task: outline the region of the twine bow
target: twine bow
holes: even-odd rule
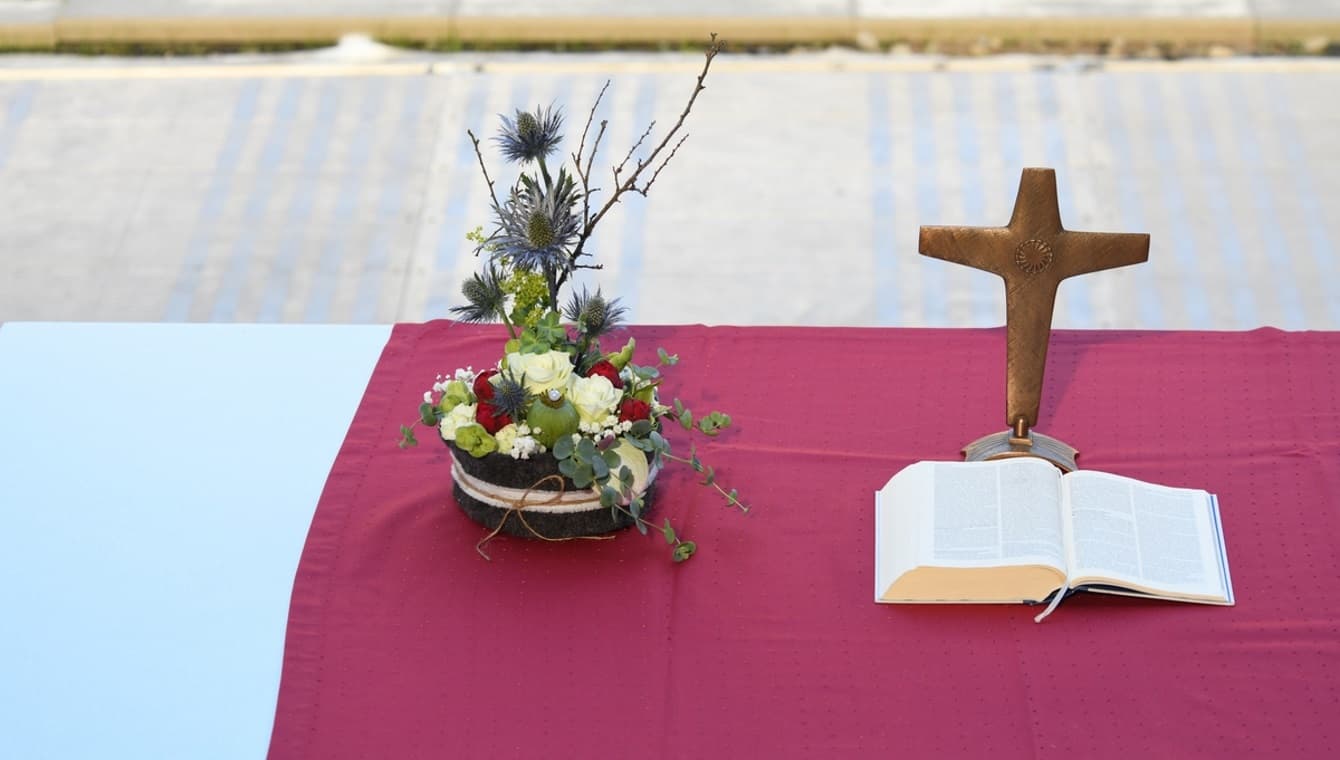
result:
[[[565,479],[561,475],[551,474],[540,479],[527,488],[519,499],[503,499],[506,503],[506,510],[498,525],[486,536],[477,543],[476,550],[485,559],[491,561],[491,557],[482,548],[497,536],[503,529],[509,518],[515,515],[522,525],[533,537],[550,542],[561,542],[580,539],[589,540],[608,540],[614,537],[609,535],[597,536],[549,537],[538,532],[526,521],[523,511],[528,506],[543,506],[557,503],[565,493],[566,487]],[[531,494],[542,485],[556,479],[559,489],[551,491],[552,495],[547,500],[528,504]]]

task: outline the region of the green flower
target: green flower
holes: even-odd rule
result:
[[[466,451],[475,458],[480,458],[490,453],[497,451],[498,447],[497,441],[480,425],[476,423],[458,428],[455,433],[455,442],[458,447]]]
[[[474,403],[474,399],[469,389],[463,381],[453,380],[447,386],[439,403],[439,407],[444,413],[461,404],[467,404]]]

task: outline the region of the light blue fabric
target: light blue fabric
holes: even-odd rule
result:
[[[263,758],[268,751],[293,577],[317,499],[389,331],[386,326],[119,325],[11,323],[0,326],[0,758]]]

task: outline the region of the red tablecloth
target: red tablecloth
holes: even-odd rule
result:
[[[1088,595],[1071,599],[1042,626],[1025,606],[887,606],[873,604],[873,493],[897,470],[919,459],[953,459],[969,439],[1003,428],[1003,333],[999,330],[902,330],[663,327],[631,329],[648,356],[660,344],[681,356],[667,387],[697,411],[718,407],[734,415],[734,429],[699,446],[704,458],[755,507],[747,517],[729,511],[680,469],[667,471],[656,509],[675,518],[701,552],[684,566],[670,563],[662,540],[629,532],[607,542],[546,543],[505,538],[490,544],[491,563],[473,550],[484,531],[453,506],[447,453],[426,430],[420,449],[397,450],[397,425],[409,421],[436,373],[492,363],[500,351],[501,329],[436,323],[397,326],[381,358],[320,501],[297,576],[271,753],[274,758],[870,756],[1115,757],[1336,756],[1340,751],[1340,396],[1340,333],[1242,333],[1060,332],[1053,337],[1040,430],[1078,446],[1081,465],[1165,484],[1205,488],[1220,498],[1238,606],[1219,608]],[[671,442],[687,451],[687,434],[675,429]]]

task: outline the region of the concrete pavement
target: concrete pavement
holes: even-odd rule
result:
[[[688,124],[690,139],[645,201],[631,197],[603,222],[593,248],[606,268],[586,280],[624,296],[636,322],[987,326],[1003,320],[1003,293],[997,278],[916,255],[919,224],[1000,224],[1007,220],[1022,166],[1053,166],[1058,171],[1063,219],[1073,229],[1151,232],[1149,264],[1067,281],[1058,299],[1056,325],[1064,327],[1340,329],[1339,216],[1340,109],[1340,61],[1331,58],[1138,61],[1030,56],[955,58],[828,51],[815,54],[722,55]],[[597,117],[611,120],[603,166],[616,162],[650,120],[666,125],[679,113],[701,59],[698,54],[405,53],[366,42],[310,53],[180,60],[8,58],[0,78],[0,320],[391,322],[444,316],[477,263],[465,233],[489,222],[485,188],[464,130],[492,134],[500,112],[554,102],[567,105],[572,139],[602,82],[612,82]],[[511,180],[490,150],[495,179]]]

